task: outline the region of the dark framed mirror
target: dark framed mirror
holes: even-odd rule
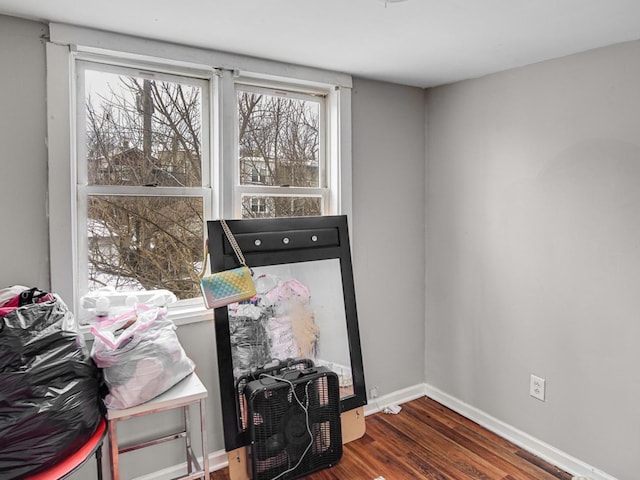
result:
[[[340,386],[340,408],[342,413],[366,405],[366,393],[360,343],[347,220],[346,216],[322,216],[267,219],[228,220],[227,223],[252,270],[257,292],[256,298],[216,309],[214,314],[225,445],[227,452],[248,445],[242,388],[257,372],[291,368],[307,368],[310,364],[327,367],[338,375]],[[217,272],[237,267],[238,261],[219,221],[208,221],[208,236],[211,270]]]

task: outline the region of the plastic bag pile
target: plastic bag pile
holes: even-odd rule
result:
[[[104,381],[110,391],[103,401],[108,408],[119,409],[128,408],[145,402],[166,391],[195,370],[195,363],[187,356],[178,339],[175,325],[166,316],[166,308],[137,304],[135,308],[128,313],[100,322],[90,328],[95,338],[90,355],[102,370]]]
[[[89,355],[82,336],[78,332],[73,315],[59,296],[34,289],[27,289],[8,299],[4,288],[4,300],[0,302],[0,479],[4,480],[24,477],[49,467],[76,450],[88,440],[96,429],[102,415],[99,371]]]

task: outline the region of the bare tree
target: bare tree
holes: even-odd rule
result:
[[[241,176],[241,182],[275,186],[308,187],[319,187],[319,144],[320,136],[318,107],[316,103],[272,95],[259,94],[240,90],[238,99],[239,125],[239,149]],[[317,215],[321,214],[319,199],[315,198],[289,196],[285,197],[268,196],[260,198],[263,208],[252,209],[251,201],[243,203],[243,217]]]
[[[201,186],[201,135],[200,108],[201,94],[200,89],[175,83],[120,76],[119,83],[97,98],[87,98],[86,104],[88,159],[88,182],[93,185],[170,187]],[[88,200],[88,256],[90,283],[95,286],[106,284],[129,288],[167,288],[181,298],[191,298],[198,295],[197,274],[201,267],[204,223],[202,201],[199,197],[154,196],[151,190],[148,196],[91,195]]]
[[[145,187],[200,187],[202,183],[201,107],[202,93],[198,87],[179,83],[108,74],[112,76],[109,90],[86,98],[86,128],[88,179],[90,185]],[[197,275],[202,268],[204,221],[203,203],[200,197],[154,195],[153,188],[149,188],[145,195],[122,195],[116,190],[90,195],[87,202],[88,232],[88,268],[90,285],[95,287],[106,284],[122,288],[167,288],[181,298],[191,298],[199,295]],[[275,186],[312,187],[319,185],[319,117],[317,104],[276,95],[264,95],[241,91],[238,98],[241,182]],[[319,215],[321,211],[319,198],[287,196],[264,196],[256,199],[248,199],[243,205],[243,217]],[[257,209],[256,202],[263,202]]]

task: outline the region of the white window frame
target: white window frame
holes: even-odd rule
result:
[[[235,218],[239,218],[242,214],[242,196],[312,197],[320,197],[322,210],[324,215],[336,213],[330,194],[328,161],[329,139],[327,132],[331,129],[328,102],[329,89],[311,89],[293,85],[273,84],[268,84],[257,79],[253,81],[250,77],[238,78],[235,84],[235,99],[239,90],[309,101],[319,102],[320,110],[319,156],[319,185],[315,187],[280,186],[240,184],[240,176],[238,119],[236,115],[234,138],[235,152],[234,151],[236,171],[235,176],[235,191],[233,199],[233,210]]]
[[[75,88],[76,98],[75,107],[76,153],[75,157],[77,185],[77,258],[75,263],[77,290],[78,297],[88,293],[88,272],[86,266],[88,255],[87,219],[81,212],[86,212],[89,198],[93,195],[124,197],[201,197],[203,205],[203,214],[205,218],[211,218],[214,191],[211,187],[211,164],[212,144],[210,140],[211,126],[211,99],[213,91],[213,76],[211,71],[180,70],[141,63],[125,62],[118,58],[79,53],[74,56]],[[87,155],[84,134],[85,130],[84,73],[87,69],[126,75],[131,74],[147,77],[151,74],[155,80],[179,81],[199,86],[202,93],[201,155],[202,169],[201,185],[197,187],[182,187],[99,185],[89,184],[87,180]]]
[[[327,143],[328,201],[330,206],[325,214],[346,214],[350,222],[351,206],[351,77],[344,74],[189,47],[181,46],[67,25],[51,23],[50,28],[51,41],[47,43],[47,138],[49,153],[49,183],[48,194],[51,288],[76,312],[79,306],[77,262],[79,249],[77,236],[78,226],[77,167],[75,163],[77,152],[74,106],[75,102],[75,58],[109,58],[109,63],[115,59],[123,66],[143,65],[169,73],[180,72],[187,74],[209,72],[213,83],[211,99],[210,159],[209,184],[203,187],[213,193],[206,207],[209,219],[238,217],[240,212],[238,187],[236,144],[236,107],[235,85],[238,80],[273,87],[281,83],[295,86],[301,91],[326,91],[327,112],[326,129]],[[177,324],[210,320],[210,311],[204,309],[201,299],[180,302],[181,306],[169,313]]]

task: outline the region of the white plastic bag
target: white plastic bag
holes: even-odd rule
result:
[[[91,351],[91,355],[98,367],[102,368],[104,379],[109,391],[104,403],[108,408],[119,409],[128,408],[145,402],[164,392],[194,371],[195,365],[186,355],[176,335],[176,327],[166,316],[166,308],[137,304],[136,309],[118,317],[92,326],[91,330],[95,338]]]
[[[81,325],[87,325],[99,322],[128,313],[137,305],[142,304],[158,307],[167,307],[168,305],[177,301],[176,295],[168,290],[161,289],[149,290],[136,290],[118,291],[112,286],[106,286],[92,291],[81,297],[80,308],[78,318]]]

